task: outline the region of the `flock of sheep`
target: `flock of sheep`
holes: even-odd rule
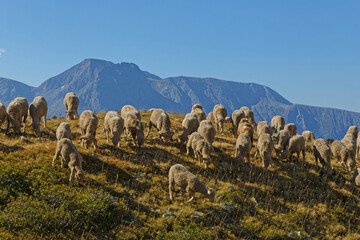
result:
[[[313,132],[305,131],[301,135],[297,134],[296,124],[290,123],[286,125],[283,116],[273,116],[270,126],[266,121],[256,123],[253,112],[246,106],[232,112],[231,117],[227,117],[227,111],[222,104],[215,105],[213,111],[209,113],[207,117],[201,105],[195,104],[182,122],[183,133],[179,137],[180,143],[186,143],[187,155],[193,150],[195,158],[207,168],[208,164],[212,161],[211,157],[216,131],[224,132],[224,122],[230,122],[232,126],[232,133],[236,139],[234,165],[238,169],[246,165],[251,169],[250,151],[254,145],[254,133],[258,135],[257,152],[261,156],[263,168],[268,168],[272,163],[272,152],[275,151],[277,158],[281,160],[288,158],[292,159],[292,155],[296,153],[299,162],[302,153],[302,164],[305,168],[305,150],[312,151],[317,165],[319,160],[322,166],[321,170],[326,170],[326,177],[332,172],[331,157],[335,157],[342,166],[350,173],[356,166],[356,160],[360,150],[360,135],[356,126],[350,126],[342,141],[334,140],[315,139]],[[141,121],[141,113],[131,105],[126,105],[121,110],[121,115],[115,111],[107,112],[104,119],[104,130],[106,134],[107,142],[112,142],[115,147],[120,147],[121,134],[124,132],[132,137],[135,146],[141,148],[149,134],[152,127],[157,129],[161,141],[171,141],[174,133],[171,129],[171,122],[168,114],[163,109],[150,109],[151,113],[148,132],[145,138],[144,131],[145,123]],[[0,124],[6,122],[6,133],[7,135],[11,125],[14,132],[20,134],[22,121],[24,124],[23,129],[24,133],[28,115],[31,119],[31,126],[36,134],[40,134],[40,119],[44,117],[44,127],[46,127],[47,104],[44,97],[39,96],[34,98],[30,106],[25,98],[19,97],[13,100],[6,109],[0,101]],[[61,168],[67,163],[71,171],[69,182],[75,178],[79,183],[86,177],[82,167],[82,158],[76,147],[71,140],[71,129],[69,123],[61,122],[56,131],[57,145],[52,164],[61,156]],[[94,149],[97,147],[96,132],[98,126],[98,117],[90,110],[85,110],[79,116],[77,110],[79,103],[78,97],[73,93],[67,93],[64,99],[66,110],[67,119],[71,120],[78,118],[81,131],[81,146],[87,149],[93,144]],[[169,171],[169,190],[170,200],[172,200],[175,185],[189,193],[189,202],[194,199],[195,192],[199,192],[214,202],[215,191],[204,184],[193,174],[181,164],[174,164]],[[360,187],[360,169],[355,169],[353,178],[354,184]]]

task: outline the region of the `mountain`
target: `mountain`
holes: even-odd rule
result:
[[[274,115],[282,115],[287,122],[294,122],[298,127],[298,132],[305,130],[312,130],[317,137],[341,139],[350,125],[360,126],[360,113],[330,108],[325,108],[293,104],[269,87],[253,83],[242,83],[211,78],[177,77],[171,77],[163,79],[151,73],[142,70],[136,65],[132,63],[121,63],[117,64],[107,61],[95,59],[86,59],[62,73],[45,81],[38,87],[32,87],[13,80],[0,78],[0,87],[1,99],[5,105],[18,96],[26,96],[30,104],[34,96],[44,96],[48,103],[48,116],[65,116],[65,109],[63,99],[66,93],[71,91],[76,93],[80,100],[79,112],[90,109],[96,112],[121,109],[123,105],[130,104],[139,109],[162,108],[169,112],[185,113],[189,112],[193,104],[198,103],[202,104],[206,112],[210,112],[215,104],[222,103],[228,111],[228,116],[234,110],[246,105],[254,111],[255,119],[259,121],[265,120],[269,122]]]

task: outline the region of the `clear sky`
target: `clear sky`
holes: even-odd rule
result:
[[[249,0],[245,1],[237,0],[216,1],[208,0],[170,0],[92,1],[68,0],[56,1],[0,0],[0,76],[20,81],[36,87],[49,78],[62,72],[86,58],[97,58],[115,62],[133,62],[142,69],[163,77],[177,76],[210,77],[243,82],[253,82],[269,86],[293,103],[340,108],[360,112],[360,1],[356,0]]]

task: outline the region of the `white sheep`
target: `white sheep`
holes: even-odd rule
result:
[[[241,107],[240,110],[243,110],[245,116],[255,129],[256,123],[254,118],[254,114],[252,110],[248,109],[244,109],[244,111]]]
[[[276,137],[277,143],[274,147],[275,149],[277,159],[280,156],[282,159],[282,153],[287,147],[289,143],[290,137],[291,139],[289,132],[286,130],[280,130]]]
[[[242,110],[244,113],[244,111],[249,110],[250,110],[249,107],[245,106],[243,106],[239,109]]]
[[[198,131],[204,138],[211,148],[214,140],[215,139],[216,131],[211,121],[209,120],[204,120],[200,122],[199,126]]]
[[[225,119],[227,115],[227,111],[223,105],[219,104],[218,104],[214,106],[213,113],[215,120],[217,130],[221,129],[220,130],[222,133],[223,131],[223,127],[225,120]]]
[[[96,132],[98,125],[98,119],[96,115],[90,110],[86,110],[81,113],[81,114],[79,118],[79,126],[81,131],[81,135],[80,139],[81,141],[81,145],[86,149],[91,145],[89,144],[94,143],[94,149],[96,149],[97,140],[96,139]]]
[[[190,146],[193,150],[195,158],[199,160],[200,163],[204,162],[205,168],[206,169],[208,165],[208,164],[211,160],[210,152],[211,150],[210,146],[208,144],[204,138],[198,132],[194,132],[190,135],[189,140],[186,146],[187,148],[187,156],[189,153]]]
[[[186,142],[188,138],[188,136],[197,131],[200,123],[195,113],[187,113],[182,123],[183,132],[179,137],[179,138],[181,141],[182,142]]]
[[[66,112],[65,112],[67,116],[67,119],[73,120],[75,115],[78,117],[79,117],[77,109],[78,109],[79,103],[79,99],[74,92],[70,92],[66,94],[64,98],[63,103],[64,104],[66,108]]]
[[[237,135],[239,135],[243,133],[245,133],[250,137],[251,141],[252,142],[253,142],[253,138],[254,130],[253,125],[249,122],[247,118],[242,118],[239,124],[237,131]]]
[[[196,191],[207,197],[213,203],[215,199],[215,191],[204,184],[193,174],[185,167],[180,164],[175,164],[170,168],[169,173],[169,192],[170,200],[173,201],[173,193],[175,189],[175,185],[176,185],[189,194],[189,200],[186,202],[190,202],[194,199]]]
[[[149,125],[149,129],[146,138],[147,138],[149,134],[152,127],[153,125],[158,131],[158,133],[161,139],[166,142],[167,141],[172,140],[172,136],[174,135],[174,131],[170,131],[171,123],[170,119],[167,113],[162,109],[153,109],[150,118]]]
[[[340,164],[344,166],[345,170],[349,171],[350,172],[356,165],[355,159],[352,158],[352,155],[350,150],[346,148],[346,147],[341,141],[337,140],[336,140],[331,144],[330,148],[333,155],[336,158]]]
[[[237,137],[237,130],[240,122],[242,118],[245,118],[245,115],[243,111],[241,110],[234,110],[232,114],[231,115],[230,121],[231,121],[233,127],[232,130],[234,137]]]
[[[1,125],[7,120],[7,116],[6,109],[5,105],[0,101],[0,128],[1,130]]]
[[[330,148],[324,139],[318,138],[320,139],[316,139],[313,146],[313,151],[316,163],[316,166],[318,166],[318,159],[319,159],[322,166],[321,170],[325,168],[327,169],[327,173],[326,176],[328,176],[331,172],[332,168],[331,161],[331,150]]]
[[[21,122],[25,123],[24,124],[23,131],[25,134],[26,128],[26,119],[28,115],[28,103],[26,99],[26,98],[21,97],[17,97],[8,105],[7,112],[7,123],[6,134],[7,134],[11,123],[13,126],[14,132],[18,134],[19,133],[20,133]]]
[[[251,139],[250,138],[247,134],[243,133],[239,135],[236,142],[235,153],[235,162],[239,170],[240,165],[244,165],[245,161],[245,157],[246,159],[248,164],[249,170],[251,167],[250,156],[250,152],[252,145]]]
[[[356,140],[358,136],[358,128],[355,126],[350,126],[348,129],[346,134],[353,134],[355,138]]]
[[[297,128],[295,124],[293,123],[287,123],[289,124],[285,125],[284,129],[288,131],[291,137],[295,136],[297,133]]]
[[[341,141],[346,147],[347,148],[350,150],[352,158],[355,159],[356,155],[356,150],[357,148],[356,143],[356,139],[354,135],[355,134],[349,133],[351,134],[346,134],[342,140]]]
[[[207,118],[206,119],[211,121],[214,122],[215,122],[215,119],[212,110],[210,113],[209,111]]]
[[[268,168],[272,163],[272,158],[271,156],[274,145],[271,135],[267,133],[264,133],[259,136],[257,147],[260,153],[260,155],[262,159],[262,165],[264,168]]]
[[[278,115],[276,116],[274,116],[271,121],[271,127],[275,129],[277,133],[278,131],[279,133],[279,131],[284,129],[285,125],[285,121],[283,117]]]
[[[305,141],[310,143],[316,140],[315,136],[314,136],[313,132],[309,131],[310,130],[306,130],[302,132],[302,136],[304,137]]]
[[[202,108],[196,108],[194,109],[190,112],[196,114],[196,115],[198,119],[200,123],[201,121],[206,119],[206,115]]]
[[[196,109],[196,108],[203,109],[202,105],[200,104],[195,104],[192,106],[192,110],[191,108],[192,111]]]
[[[66,123],[67,122],[62,122],[58,127],[56,131],[56,135],[57,141],[59,141],[64,138],[72,139],[71,138],[71,129],[70,124]]]
[[[140,122],[141,122],[141,115],[139,111],[134,107],[131,105],[126,105],[122,107],[121,112],[121,116],[125,121],[125,119],[127,115],[127,114],[132,113],[130,114],[135,114],[135,115]]]
[[[272,129],[269,124],[265,121],[260,121],[257,125],[257,136],[261,136],[262,133],[267,133],[271,135],[272,135]]]
[[[303,136],[299,135],[295,135],[290,138],[289,143],[287,147],[283,152],[282,155],[282,159],[290,157],[290,160],[292,160],[292,155],[293,153],[297,153],[297,157],[299,162],[300,160],[300,154],[301,152],[303,157],[302,164],[304,167],[305,165],[305,140]],[[291,136],[290,132],[289,135]]]
[[[36,135],[40,133],[40,125],[41,117],[43,117],[44,121],[44,128],[46,128],[46,117],[48,109],[47,104],[47,103],[44,97],[40,96],[36,96],[33,101],[29,106],[29,115],[31,118],[32,122],[30,126],[32,127]]]
[[[144,132],[144,128],[143,124],[138,117],[137,112],[137,111],[128,110],[127,112],[125,116],[126,116],[124,120],[124,126],[127,132],[130,133],[133,139],[134,145],[139,147],[139,148],[143,145],[145,141]]]
[[[73,178],[75,177],[75,179],[79,182],[80,182],[85,179],[85,174],[82,168],[82,158],[80,154],[77,150],[75,146],[71,141],[71,140],[67,138],[64,138],[59,141],[58,141],[55,154],[53,158],[52,164],[53,168],[55,164],[55,159],[56,161],[61,154],[61,166],[63,169],[64,165],[64,164],[68,164],[69,167],[71,171],[69,182],[71,183]]]
[[[107,140],[108,144],[110,139],[109,137],[111,133],[112,137],[111,140],[115,148],[117,146],[120,147],[120,137],[124,129],[124,121],[122,117],[115,111],[108,111],[105,116],[104,121],[104,127],[106,135]]]

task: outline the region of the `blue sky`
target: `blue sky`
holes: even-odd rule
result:
[[[359,94],[360,90],[360,1],[354,0],[333,1],[329,0],[283,0],[255,0],[241,1],[183,0],[79,1],[16,1],[0,1],[0,76],[20,81],[33,86],[37,86],[49,78],[62,72],[86,58],[97,58],[117,62],[133,62],[143,69],[163,77],[176,76],[213,77],[231,81],[252,82],[267,85],[294,103],[340,108],[360,112]]]

